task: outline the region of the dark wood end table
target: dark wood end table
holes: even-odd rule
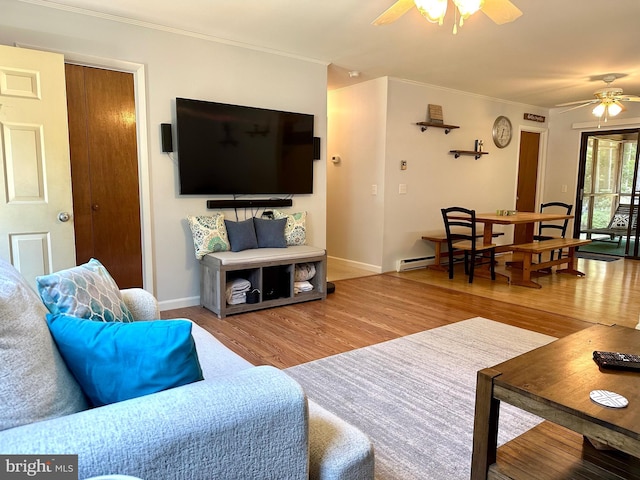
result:
[[[504,401],[579,434],[594,439],[618,450],[616,454],[627,455],[623,462],[624,478],[640,478],[640,384],[640,372],[599,369],[591,357],[594,350],[640,353],[640,331],[618,326],[596,325],[490,368],[478,371],[471,479],[501,478],[514,478],[495,461],[501,459],[496,449],[500,402]],[[565,465],[576,465],[584,470],[574,477],[552,467],[550,472],[532,471],[522,478],[620,478],[603,476],[603,467],[593,468],[593,476],[589,476],[590,466],[585,466],[584,452],[565,452],[559,449],[561,455],[575,455],[577,463],[565,462]],[[621,394],[629,400],[629,406],[621,409],[604,407],[591,400],[589,395],[592,390],[608,390]],[[548,456],[553,458],[552,447],[549,441]],[[559,463],[551,458],[550,464]]]

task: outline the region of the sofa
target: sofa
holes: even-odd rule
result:
[[[142,396],[91,408],[61,355],[45,321],[48,311],[38,295],[14,267],[0,258],[0,453],[26,455],[78,454],[79,479],[112,474],[128,475],[146,480],[277,479],[372,479],[374,470],[373,446],[365,434],[307,398],[300,385],[282,371],[270,366],[254,366],[228,349],[202,328],[192,322],[191,332],[204,380]],[[156,299],[142,288],[121,291],[122,298],[136,321],[160,319]]]

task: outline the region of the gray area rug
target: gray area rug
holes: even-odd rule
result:
[[[301,384],[310,398],[368,434],[374,444],[376,459],[376,480],[468,479],[470,475],[476,376],[478,370],[489,367],[553,341],[556,338],[477,317],[471,319],[289,368],[287,372]],[[504,443],[538,424],[539,418],[503,403],[500,410],[499,444]]]

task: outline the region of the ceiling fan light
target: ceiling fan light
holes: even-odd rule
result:
[[[416,6],[421,15],[426,18],[430,22],[442,25],[447,9],[448,0],[414,0]]]
[[[608,114],[610,116],[615,116],[619,114],[622,110],[623,109],[621,105],[617,102],[615,102],[607,106]]]
[[[606,107],[604,103],[599,103],[592,111],[593,115],[600,117],[604,114]]]
[[[453,2],[457,8],[459,12],[462,19],[466,19],[467,18],[481,9],[484,3],[484,0],[453,0]]]

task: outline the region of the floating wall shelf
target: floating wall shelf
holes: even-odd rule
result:
[[[417,122],[416,125],[420,126],[422,132],[426,131],[428,127],[432,127],[444,129],[445,130],[445,134],[448,134],[451,130],[455,129],[460,128],[459,126],[442,124],[429,122]]]
[[[461,150],[450,150],[449,154],[450,153],[454,154],[454,158],[458,158],[462,155],[469,155],[474,156],[476,160],[480,158],[483,155],[485,155],[489,153],[487,152],[471,151]]]

